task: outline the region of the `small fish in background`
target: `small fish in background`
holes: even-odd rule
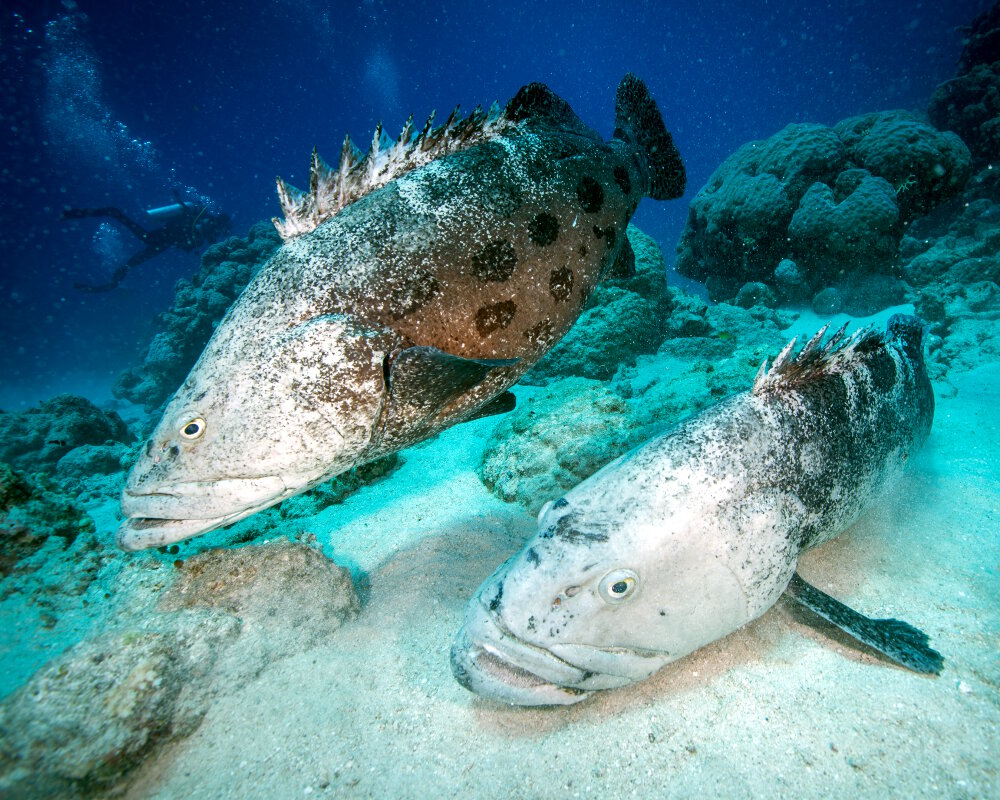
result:
[[[121,500],[124,520],[116,540],[126,551],[161,546],[232,523],[354,467],[416,443],[458,422],[511,408],[509,388],[568,331],[601,277],[634,262],[625,229],[641,198],[669,199],[682,195],[686,178],[679,154],[644,83],[628,74],[617,89],[614,136],[608,143],[578,119],[567,103],[541,84],[526,85],[501,109],[477,110],[463,120],[455,112],[438,128],[431,117],[418,133],[408,120],[396,143],[386,142],[379,127],[365,156],[346,138],[338,167],[332,169],[314,151],[308,193],[277,182],[285,219],[274,221],[285,242],[251,282],[217,328],[198,361],[171,401],[129,476]]]
[[[792,340],[766,371],[763,364],[751,391],[732,396],[619,458],[541,510],[537,535],[487,579],[470,602],[451,652],[452,669],[459,683],[480,695],[517,705],[572,704],[596,691],[628,685],[761,616],[784,593],[898,663],[920,672],[938,673],[944,662],[923,633],[902,621],[869,619],[806,583],[795,571],[799,554],[838,535],[862,513],[927,438],[933,417],[933,396],[923,360],[924,325],[917,317],[891,317],[885,332],[861,331],[845,339],[845,326],[822,345],[825,327],[794,357]]]

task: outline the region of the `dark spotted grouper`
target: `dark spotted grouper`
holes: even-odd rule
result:
[[[616,265],[626,267],[632,254],[624,232],[641,197],[675,198],[684,192],[684,169],[654,101],[641,81],[629,74],[618,87],[614,138],[607,143],[580,121],[565,102],[539,83],[523,87],[505,107],[449,120],[415,134],[408,122],[396,144],[383,142],[380,128],[365,156],[346,139],[338,168],[332,169],[314,153],[308,194],[278,182],[285,220],[275,223],[286,241],[245,290],[218,327],[192,371],[171,401],[130,475],[121,500],[126,519],[117,533],[120,547],[131,550],[167,544],[243,518],[355,466],[415,443],[465,418],[505,407],[505,390],[545,354],[576,320],[596,283]]]
[[[922,357],[923,324],[914,317],[895,316],[884,333],[860,332],[844,343],[843,328],[822,347],[823,329],[793,359],[791,342],[765,373],[763,365],[751,391],[732,396],[604,467],[539,513],[539,533],[485,582],[471,602],[451,654],[455,677],[471,691],[519,705],[574,704],[592,691],[620,686],[644,679],[663,666],[739,628],[764,613],[785,592],[886,655],[918,671],[938,672],[943,662],[922,633],[898,620],[871,620],[805,583],[795,572],[798,554],[837,535],[852,523],[927,437],[933,416],[933,397]]]

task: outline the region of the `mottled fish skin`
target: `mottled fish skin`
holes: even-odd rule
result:
[[[922,357],[923,324],[911,317],[896,316],[885,333],[861,332],[844,343],[843,329],[822,347],[823,330],[793,359],[788,347],[768,372],[761,371],[752,391],[732,396],[616,460],[541,511],[538,534],[484,583],[467,608],[465,621],[452,650],[452,669],[460,682],[476,693],[516,705],[573,704],[594,691],[642,680],[663,666],[741,627],[770,608],[788,585],[801,552],[833,537],[849,526],[901,469],[930,432],[934,400]]]
[[[286,241],[235,302],[171,402],[129,476],[123,495],[118,544],[128,551],[167,544],[240,519],[357,465],[415,443],[477,413],[515,382],[571,328],[590,293],[626,247],[625,229],[642,196],[677,197],[684,191],[684,166],[643,83],[629,74],[617,90],[615,138],[607,143],[578,119],[567,104],[539,83],[524,87],[499,114],[482,114],[410,137],[408,126],[387,157],[377,134],[368,156],[361,160],[347,141],[339,173],[313,155],[313,194],[305,195],[279,181],[287,223],[277,223]]]

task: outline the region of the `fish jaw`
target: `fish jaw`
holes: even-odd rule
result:
[[[126,518],[116,533],[116,543],[123,550],[134,551],[171,544],[238,521],[297,493],[298,489],[288,486],[278,475],[250,478],[228,478],[216,480],[191,481],[157,486],[154,491],[137,491],[127,485],[121,496],[121,509]]]
[[[453,675],[462,686],[476,694],[495,700],[519,706],[570,705],[584,700],[591,693],[572,685],[587,678],[587,673],[541,649],[524,643],[502,628],[486,610],[469,613],[451,649],[451,664]]]

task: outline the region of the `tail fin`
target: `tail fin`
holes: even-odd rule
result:
[[[924,344],[928,330],[927,324],[917,316],[912,315],[894,314],[887,322],[887,336],[898,341],[902,344],[904,352],[918,363],[923,361],[923,354]]]
[[[673,199],[682,196],[686,183],[685,170],[678,151],[656,105],[643,81],[630,72],[622,80],[616,93],[616,115],[614,137],[634,146],[645,164],[648,175],[647,196],[657,200]]]

